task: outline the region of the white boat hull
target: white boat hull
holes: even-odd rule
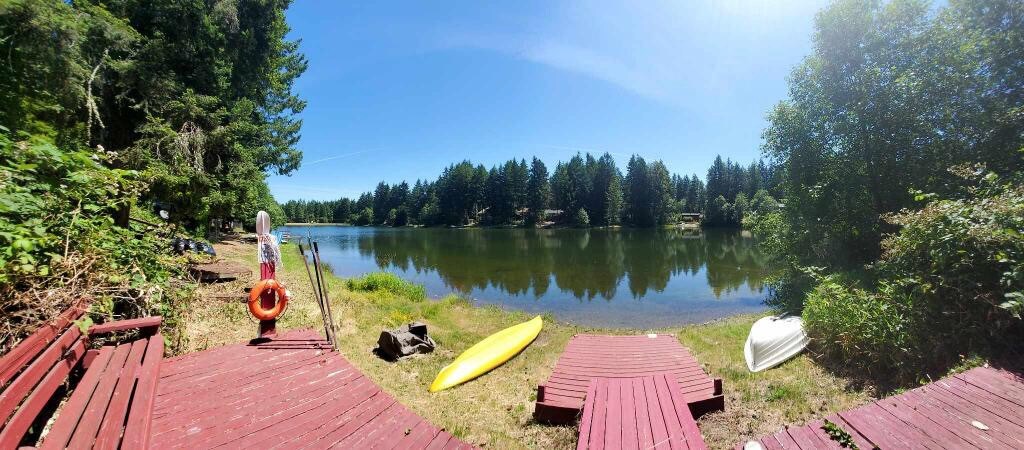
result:
[[[760,319],[753,324],[744,349],[745,358],[748,368],[751,372],[759,372],[776,366],[798,354],[807,346],[809,339],[803,329],[802,319],[798,316],[769,316]]]

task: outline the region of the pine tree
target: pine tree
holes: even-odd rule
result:
[[[661,160],[653,162],[649,167],[649,173],[648,177],[650,185],[648,192],[648,208],[655,224],[664,224],[669,222],[670,218],[673,191],[671,183],[671,179],[667,168]]]
[[[605,216],[602,221],[605,225],[616,225],[620,223],[623,204],[623,199],[622,182],[621,177],[616,170],[609,183],[605,193],[604,212]]]
[[[526,201],[529,212],[527,219],[529,223],[534,224],[539,223],[544,217],[544,210],[547,209],[551,195],[551,187],[546,166],[540,159],[534,157],[530,166]]]
[[[648,166],[642,157],[633,154],[628,164],[625,182],[625,199],[628,222],[635,226],[653,226],[654,218],[650,208],[650,183],[648,179]]]

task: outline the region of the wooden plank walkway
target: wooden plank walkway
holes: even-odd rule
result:
[[[151,448],[209,448],[223,446],[238,448],[474,448],[414,414],[368,378],[338,353],[330,351],[330,345],[312,330],[300,330],[281,334],[277,339],[259,345],[237,344],[185,355],[165,360],[161,367],[150,440]]]
[[[994,368],[980,367],[851,410],[830,415],[826,419],[846,431],[859,448],[905,449],[916,448],[943,449],[980,448],[989,449],[1024,449],[1024,378],[1019,374]],[[822,427],[825,422],[818,420],[803,426],[788,427],[772,435],[762,437],[756,440],[764,449],[816,449],[821,448],[840,449],[840,445],[831,439]],[[736,449],[754,447],[747,442],[737,444]]]
[[[674,376],[663,374],[659,375],[630,378],[596,378],[590,384],[580,422],[577,450],[630,450],[637,449],[705,450],[706,446],[686,401],[682,398],[681,389]]]
[[[721,379],[713,379],[706,374],[689,351],[673,335],[610,336],[581,334],[573,337],[560,357],[549,379],[538,388],[535,417],[540,422],[563,424],[574,422],[579,416],[589,384],[594,378],[631,378],[667,373],[673,374],[683,396],[695,418],[708,412],[722,410],[724,406]]]

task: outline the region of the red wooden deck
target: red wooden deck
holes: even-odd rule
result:
[[[827,417],[831,421],[847,432],[859,448],[906,449],[912,448],[949,449],[975,448],[994,449],[1024,449],[1024,379],[1021,375],[998,369],[981,367],[925,385],[891,397]],[[757,440],[764,449],[796,449],[841,448],[836,442],[832,441],[822,428],[823,421],[816,421],[803,426],[786,428],[774,434]],[[745,442],[735,448],[743,448]]]
[[[662,374],[653,376],[630,378],[598,378],[590,382],[579,428],[578,450],[596,450],[669,449],[673,450],[706,449],[703,439],[686,401],[682,398],[681,389],[674,376]]]
[[[579,415],[590,382],[596,378],[629,378],[669,373],[674,375],[683,397],[687,402],[694,417],[724,408],[721,380],[709,377],[686,348],[672,335],[640,336],[576,335],[570,340],[547,382],[539,387],[534,418],[542,422],[567,424],[575,421]]]
[[[150,441],[152,448],[208,448],[220,446],[239,448],[472,448],[408,410],[335,351],[314,331],[302,330],[282,334],[275,340],[259,345],[237,344],[164,360],[161,368]]]

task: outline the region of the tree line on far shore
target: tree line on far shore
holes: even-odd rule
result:
[[[344,198],[329,201],[292,200],[282,204],[287,221],[297,223],[342,223],[397,226],[536,225],[549,222],[575,226],[599,226],[622,225],[645,227],[676,223],[687,213],[703,213],[705,224],[716,226],[740,226],[746,217],[776,208],[776,172],[762,161],[756,161],[746,166],[718,156],[707,172],[706,181],[697,175],[672,175],[662,161],[648,162],[636,154],[630,157],[624,175],[608,152],[599,157],[588,153],[575,155],[568,162],[558,162],[551,173],[539,158],[512,160],[489,168],[467,160],[448,166],[435,181],[417,180],[411,185],[405,181],[395,184],[380,182],[373,192],[367,192],[354,199]]]

